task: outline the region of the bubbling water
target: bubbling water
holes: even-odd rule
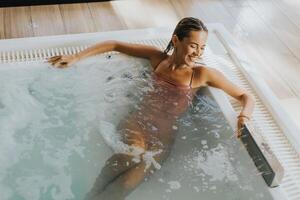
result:
[[[188,112],[178,119],[171,128],[177,136],[169,158],[162,166],[153,158],[163,151],[159,149],[152,151],[123,143],[116,127],[121,120],[130,115],[133,109],[137,110],[145,94],[154,90],[149,63],[142,59],[136,59],[119,55],[113,55],[110,59],[100,56],[84,60],[67,69],[55,69],[44,63],[33,62],[29,63],[5,64],[1,65],[0,82],[0,192],[2,200],[12,200],[23,199],[27,200],[50,199],[58,200],[67,199],[83,199],[85,195],[90,189],[108,158],[115,153],[120,153],[131,155],[134,162],[145,162],[146,170],[153,166],[157,170],[147,184],[142,184],[127,198],[132,200],[137,199],[173,199],[199,198],[199,191],[204,199],[217,199],[217,194],[226,199],[233,199],[232,193],[238,194],[241,200],[250,193],[240,194],[240,185],[242,193],[255,190],[258,195],[256,199],[270,199],[261,182],[257,179],[247,177],[255,173],[249,170],[252,166],[246,159],[246,153],[240,150],[238,143],[234,142],[228,133],[232,132],[213,99],[208,94],[197,95]],[[151,125],[151,131],[160,131],[158,127]],[[242,156],[236,156],[241,152]]]

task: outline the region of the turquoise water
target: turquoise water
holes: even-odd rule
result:
[[[110,59],[103,57],[97,57],[85,60],[68,69],[54,69],[43,63],[2,64],[0,70],[0,195],[2,200],[47,200],[82,199],[91,188],[106,160],[113,154],[112,147],[117,139],[114,132],[110,132],[118,123],[141,99],[143,95],[152,89],[148,63],[143,60],[113,55]],[[176,125],[176,140],[170,156],[158,171],[129,195],[126,199],[130,200],[167,199],[173,200],[186,199],[239,199],[272,199],[263,180],[256,170],[244,147],[233,137],[233,131],[229,126],[208,90],[204,89],[199,92],[188,112],[179,119]],[[102,121],[109,126],[99,127]]]

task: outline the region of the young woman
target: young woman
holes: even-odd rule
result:
[[[215,87],[221,89],[225,92],[241,102],[242,109],[237,119],[237,127],[239,131],[244,123],[250,119],[254,105],[253,97],[245,91],[232,83],[220,72],[212,68],[205,66],[197,66],[195,63],[196,59],[202,55],[204,51],[208,35],[208,31],[204,24],[197,18],[187,17],[179,21],[173,33],[171,40],[164,52],[152,46],[132,44],[116,41],[108,41],[102,42],[74,55],[67,55],[55,56],[49,59],[49,62],[56,67],[60,68],[64,68],[69,66],[81,59],[97,54],[109,51],[116,51],[133,56],[149,59],[153,70],[154,90],[145,95],[137,110],[120,122],[117,128],[121,136],[123,142],[134,149],[139,149],[139,159],[136,159],[136,155],[127,152],[115,154],[107,161],[105,166],[102,170],[93,187],[86,197],[89,200],[99,199],[103,200],[110,199],[116,200],[123,199],[152,172],[159,167],[168,154],[172,145],[174,138],[174,123],[179,116],[186,111],[195,91],[198,88],[209,86]],[[151,151],[154,161],[150,166],[146,159]],[[239,137],[241,133],[237,130],[237,136]],[[167,54],[172,50],[171,55]],[[151,123],[152,128],[148,126]]]

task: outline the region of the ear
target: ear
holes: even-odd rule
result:
[[[177,36],[177,35],[174,34],[172,37],[173,48],[174,46],[175,48],[179,40]]]

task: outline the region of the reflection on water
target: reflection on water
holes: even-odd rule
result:
[[[49,68],[44,64],[25,64],[21,66],[8,66],[0,71],[0,192],[2,200],[73,199],[82,199],[91,188],[100,172],[106,160],[113,154],[113,150],[118,152],[127,151],[136,155],[142,154],[139,149],[133,148],[120,142],[117,125],[124,117],[136,110],[140,110],[138,102],[143,101],[143,97],[154,89],[147,62],[142,60],[127,58],[118,59],[116,55],[109,59],[92,58],[82,62],[74,67],[62,70]],[[176,120],[172,126],[176,138],[169,157],[161,166],[153,160],[153,152],[147,152],[145,159],[148,163],[148,167],[153,164],[158,170],[126,198],[127,200],[148,199],[223,199],[271,199],[262,178],[257,173],[245,150],[237,140],[232,137],[233,132],[227,123],[217,105],[207,90],[203,89],[199,92],[186,113]],[[152,125],[151,130],[156,131],[156,127]]]

